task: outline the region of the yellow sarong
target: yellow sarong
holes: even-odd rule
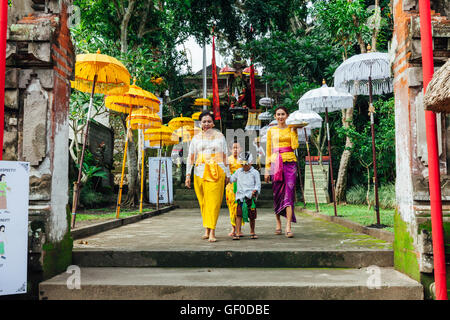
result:
[[[223,193],[225,181],[225,173],[218,165],[216,160],[218,160],[215,154],[211,155],[207,155],[199,154],[196,160],[196,165],[203,163],[205,164],[203,179],[196,175],[194,175],[194,188],[199,204],[203,222],[203,227],[211,229],[215,229],[217,222],[223,198]]]
[[[234,227],[235,225],[236,213],[237,208],[237,204],[235,201],[234,185],[233,183],[229,183],[226,187],[226,202],[229,210],[230,218],[230,222]],[[228,156],[228,161],[231,173],[232,174],[238,169],[242,167],[242,166],[237,159],[236,160],[232,154],[229,158]],[[244,225],[244,221],[242,219],[242,225]]]

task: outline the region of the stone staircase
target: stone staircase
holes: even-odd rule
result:
[[[79,266],[81,289],[68,289],[67,282],[73,275],[65,272],[40,284],[40,300],[73,299],[93,300],[98,299],[217,300],[318,300],[326,299],[341,300],[423,299],[423,286],[393,268],[393,253],[391,244],[365,235],[355,233],[339,225],[296,212],[298,223],[292,228],[296,236],[291,239],[274,234],[274,220],[272,209],[258,209],[257,230],[260,239],[252,240],[248,238],[248,225],[244,226],[244,232],[247,236],[236,242],[227,236],[229,229],[228,209],[221,209],[216,234],[218,242],[212,243],[199,239],[203,231],[199,212],[195,209],[179,209],[83,239],[74,243],[73,264]]]

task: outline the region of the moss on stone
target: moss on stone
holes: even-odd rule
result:
[[[73,240],[71,236],[70,229],[71,213],[68,205],[66,208],[66,214],[68,226],[67,231],[65,235],[61,241],[56,243],[50,242],[46,242],[43,246],[43,271],[44,279],[47,279],[51,277],[66,271],[68,266],[72,264],[72,258]]]
[[[421,275],[420,273],[419,262],[418,262],[415,250],[413,237],[409,233],[407,227],[407,223],[403,221],[403,220],[397,210],[396,210],[394,214],[394,223],[395,237],[393,245],[394,251],[394,265],[395,269],[404,273],[408,275],[415,280],[420,282]]]

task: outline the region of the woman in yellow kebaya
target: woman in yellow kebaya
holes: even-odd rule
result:
[[[224,192],[224,185],[229,182],[230,173],[227,161],[227,146],[225,137],[222,133],[214,129],[214,122],[212,112],[204,110],[199,116],[202,132],[195,135],[190,144],[187,162],[185,186],[191,189],[191,171],[194,166],[194,189],[198,199],[205,231],[201,239],[208,239],[209,242],[216,242],[215,231],[217,221],[219,214]]]
[[[232,227],[232,229],[228,235],[231,237],[235,236],[235,224],[237,205],[235,195],[235,189],[236,183],[228,183],[226,186],[226,200],[230,215],[230,220]],[[241,152],[241,147],[239,142],[234,142],[231,148],[231,154],[228,158],[228,162],[231,175],[237,170],[243,166],[238,159],[238,156]],[[244,235],[241,232],[239,235],[240,236]]]
[[[276,222],[276,227],[275,234],[282,234],[280,214],[287,219],[285,233],[287,238],[292,238],[291,222],[296,222],[296,218],[294,212],[295,188],[297,176],[297,159],[293,151],[299,147],[297,131],[286,124],[286,120],[289,114],[287,109],[281,106],[275,109],[275,118],[277,121],[277,125],[270,128],[267,132],[266,159],[265,181],[268,182],[272,179],[272,184]]]

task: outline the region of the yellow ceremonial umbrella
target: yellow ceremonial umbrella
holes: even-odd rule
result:
[[[181,142],[189,141],[192,139],[185,140],[184,138],[186,137],[183,130],[187,130],[189,127],[192,131],[191,138],[193,135],[194,121],[192,118],[188,117],[183,117],[181,113],[180,117],[174,118],[168,122],[169,129],[170,128],[174,130],[178,130],[181,129],[178,135],[178,132],[177,135],[182,138]]]
[[[131,135],[131,130],[148,128],[152,126],[157,126],[162,121],[156,113],[159,111],[159,99],[152,93],[141,88],[136,85],[136,78],[134,78],[133,85],[129,85],[129,90],[124,94],[118,94],[114,93],[109,95],[105,98],[105,107],[114,111],[131,114],[127,118],[127,130],[122,167],[121,177],[117,204],[116,213],[116,218],[119,218],[123,186],[124,173],[127,153],[128,140]]]
[[[152,112],[147,108],[141,108],[137,109],[134,109],[131,114],[127,118],[127,122],[129,126],[132,130],[140,129],[157,128],[161,127],[161,119],[158,114]],[[145,151],[143,141],[141,141],[141,176],[140,201],[140,207],[139,212],[142,213],[143,203],[143,197],[144,175],[145,177],[144,166]]]
[[[187,142],[191,141],[194,136],[200,132],[201,132],[201,129],[197,127],[184,126],[174,131],[174,133],[177,137],[181,139],[182,142]]]
[[[72,214],[72,227],[75,228],[76,212],[80,190],[80,183],[84,157],[89,127],[90,116],[93,103],[93,97],[94,93],[107,94],[114,92],[120,94],[128,91],[130,80],[130,75],[127,69],[121,62],[114,58],[100,53],[99,49],[96,54],[80,54],[76,56],[75,69],[75,78],[71,83],[72,88],[83,92],[90,93],[90,100],[88,109],[86,129],[84,134],[84,138],[79,165],[79,169],[77,182],[74,184]]]
[[[199,115],[200,117],[201,112],[197,112],[193,114],[192,114],[191,118],[195,121],[198,121],[199,119]]]
[[[145,107],[154,113],[159,112],[159,106],[160,102],[158,98],[152,93],[141,88],[135,85],[136,79],[134,79],[133,84],[129,86],[129,90],[123,94],[109,94],[105,99],[105,107],[118,112],[130,114],[132,109]]]
[[[159,163],[158,178],[157,201],[157,209],[159,209],[159,204],[160,182],[161,160],[161,150],[162,146],[174,145],[178,143],[178,139],[174,139],[174,133],[172,129],[164,125],[158,128],[150,129],[145,130],[144,135],[144,139],[149,141],[150,145],[154,147],[159,147]],[[169,191],[167,187],[167,192],[168,202],[170,202],[169,195]],[[167,168],[166,171],[166,180],[168,183],[167,174]]]
[[[174,130],[178,129],[179,128],[188,126],[189,127],[193,127],[194,125],[194,121],[192,118],[188,117],[183,117],[181,114],[180,117],[173,118],[173,119],[169,121],[168,126]]]
[[[161,119],[158,114],[154,113],[150,110],[146,108],[140,108],[138,109],[134,109],[131,114],[127,118],[127,127],[129,126],[132,130],[141,129],[157,128],[161,127]]]
[[[196,100],[195,98],[194,105],[197,106],[211,106],[211,101],[209,99],[201,98],[197,98]]]

